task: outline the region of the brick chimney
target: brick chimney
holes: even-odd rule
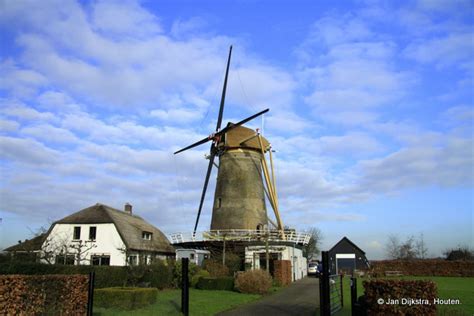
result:
[[[132,205],[130,203],[126,203],[124,207],[124,211],[130,215],[132,215]]]

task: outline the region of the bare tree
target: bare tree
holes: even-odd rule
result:
[[[422,233],[420,233],[419,237],[415,244],[417,258],[424,259],[425,259],[428,252],[428,250],[424,241],[424,234]]]
[[[388,258],[393,259],[399,259],[400,257],[400,243],[399,239],[397,235],[392,234],[388,236],[388,238],[387,243],[385,247]]]
[[[410,236],[400,245],[399,258],[397,259],[410,260],[417,258],[417,256],[415,248],[415,240],[413,236]]]
[[[387,256],[391,259],[395,259],[410,260],[418,258],[425,258],[428,251],[425,243],[423,234],[421,234],[417,240],[413,235],[407,237],[402,243],[397,235],[392,234],[388,236],[388,239],[386,245],[386,250]]]
[[[323,238],[323,235],[320,229],[315,227],[312,227],[305,231],[311,236],[309,241],[308,244],[303,247],[303,254],[308,260],[308,261],[312,259],[317,255],[320,253],[320,245]]]

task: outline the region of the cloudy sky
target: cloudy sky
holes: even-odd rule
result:
[[[129,201],[138,213],[165,232],[192,231],[206,167],[208,145],[174,156],[172,152],[210,134],[215,126],[229,45],[234,45],[223,123],[239,120],[268,107],[270,112],[249,126],[262,129],[276,151],[277,184],[283,223],[299,230],[318,226],[324,234],[323,248],[327,249],[345,235],[366,251],[370,259],[383,258],[388,234],[396,234],[402,239],[423,234],[430,255],[439,256],[445,248],[474,244],[473,229],[474,146],[473,141],[473,4],[469,1],[359,1],[254,1],[142,1],[28,1],[0,0],[0,249],[8,246],[56,220],[98,202],[119,208]],[[213,191],[213,180],[198,229],[209,229]]]

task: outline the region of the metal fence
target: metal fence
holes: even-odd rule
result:
[[[320,276],[320,315],[325,316],[330,316],[336,313],[342,309],[343,305],[343,276],[338,274],[332,275],[329,274],[329,257],[327,251],[322,251],[322,270]]]
[[[269,241],[288,242],[305,245],[309,242],[311,235],[307,233],[290,230],[286,230],[282,231],[278,230],[254,230],[233,229],[229,230],[214,230],[192,233],[193,232],[183,233],[174,233],[169,235],[172,244],[189,242],[208,241],[220,241],[224,240],[231,241],[229,240],[238,241]]]
[[[343,276],[338,274],[334,275],[330,275],[329,278],[329,297],[330,309],[331,315],[332,315],[342,309],[343,305],[343,287],[342,289],[343,283]]]

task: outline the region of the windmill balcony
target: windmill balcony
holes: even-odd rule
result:
[[[229,230],[212,230],[193,233],[192,232],[184,233],[174,233],[169,235],[169,238],[173,244],[177,244],[191,242],[216,241],[246,241],[250,242],[257,241],[286,242],[304,245],[308,244],[311,237],[311,235],[307,233],[297,232],[293,230],[287,230],[283,231],[275,230],[253,230],[231,229]]]

